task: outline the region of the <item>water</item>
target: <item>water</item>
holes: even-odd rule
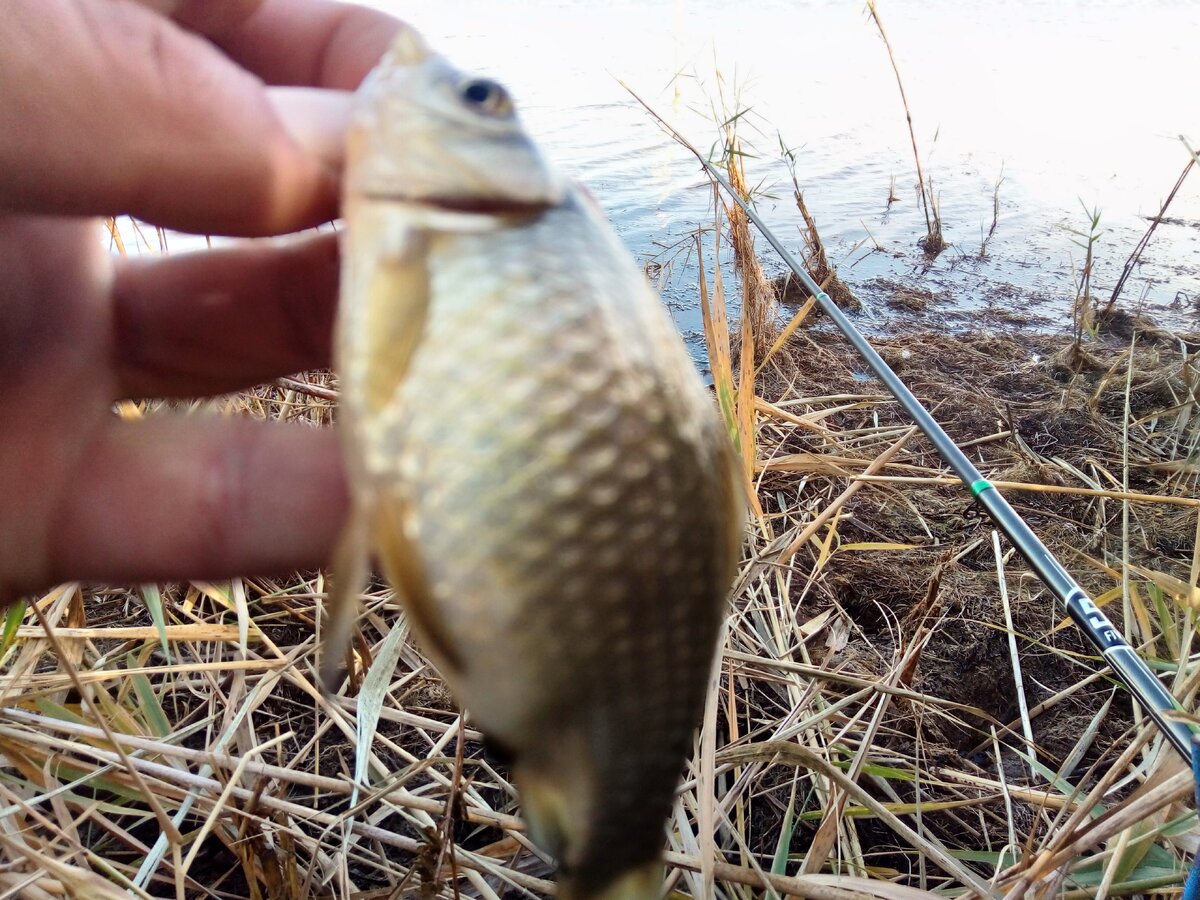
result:
[[[751,108],[740,129],[758,158],[747,161],[748,178],[778,197],[759,199],[759,209],[795,252],[801,245],[789,179],[779,153],[779,139],[796,150],[797,175],[833,260],[865,305],[860,325],[884,332],[909,321],[886,303],[898,284],[933,292],[936,320],[958,328],[999,327],[1013,314],[1055,329],[1066,323],[1083,252],[1068,229],[1086,230],[1085,205],[1102,213],[1094,279],[1105,295],[1188,159],[1178,134],[1200,145],[1200,105],[1194,85],[1200,40],[1200,3],[1162,0],[1114,0],[1085,3],[1019,0],[998,4],[883,0],[880,7],[906,88],[925,169],[939,193],[948,248],[928,271],[916,241],[924,233],[908,132],[894,76],[883,44],[858,0],[720,3],[707,0],[601,4],[572,0],[534,0],[517,4],[463,0],[445,5],[394,2],[376,3],[412,23],[457,64],[491,74],[513,89],[528,127],[560,165],[590,187],[639,261],[674,261],[664,293],[680,327],[695,347],[701,341],[694,256],[686,257],[690,234],[712,220],[710,192],[695,160],[664,135],[616,81],[621,78],[706,153],[716,138],[712,109],[722,88],[728,105]],[[1200,314],[1184,301],[1200,298],[1200,173],[1192,172],[1124,291],[1123,301],[1178,329],[1200,329]],[[993,188],[1002,171],[999,224],[984,259],[977,257],[981,238],[991,221]],[[885,206],[892,177],[899,202]],[[783,269],[764,249],[768,270]]]

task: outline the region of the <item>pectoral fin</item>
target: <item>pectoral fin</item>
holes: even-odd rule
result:
[[[423,239],[411,237],[401,257],[378,259],[367,277],[363,344],[367,355],[364,386],[367,415],[372,416],[386,409],[397,400],[396,393],[411,363],[414,353],[424,334],[430,298],[430,286]]]
[[[346,211],[353,224],[346,240],[338,337],[338,365],[343,384],[342,426],[346,431],[347,462],[354,501],[352,511],[335,552],[330,591],[326,602],[329,618],[319,678],[325,690],[332,689],[349,660],[347,655],[359,607],[359,596],[369,574],[377,483],[379,461],[386,463],[398,449],[388,445],[397,415],[398,391],[424,333],[430,297],[425,238],[404,226],[387,206],[356,200]]]

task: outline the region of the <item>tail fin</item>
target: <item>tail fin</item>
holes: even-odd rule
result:
[[[556,858],[560,865],[559,900],[660,900],[663,882],[663,866],[658,860],[638,866],[597,887],[595,869],[588,873],[571,871],[570,860],[573,849],[577,854],[580,848],[572,845],[580,839],[571,826],[578,826],[585,811],[570,789],[542,773],[517,765],[515,775],[521,795],[523,814],[535,843]]]
[[[663,865],[657,860],[626,872],[599,890],[584,890],[574,885],[568,876],[560,883],[558,897],[562,900],[657,900],[661,897],[663,884]]]

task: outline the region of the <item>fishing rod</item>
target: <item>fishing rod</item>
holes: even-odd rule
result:
[[[1184,711],[1103,613],[996,488],[980,472],[835,303],[781,243],[746,201],[733,189],[714,165],[696,154],[710,176],[732,197],[882,382],[994,522],[1049,589],[1065,605],[1071,617],[1186,761],[1192,761],[1193,728],[1173,713]]]

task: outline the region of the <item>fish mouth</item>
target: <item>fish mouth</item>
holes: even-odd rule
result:
[[[544,201],[524,201],[501,198],[429,196],[419,197],[390,193],[365,193],[363,198],[372,201],[395,203],[436,209],[443,212],[502,217],[517,217],[521,218],[537,216],[557,204]]]

